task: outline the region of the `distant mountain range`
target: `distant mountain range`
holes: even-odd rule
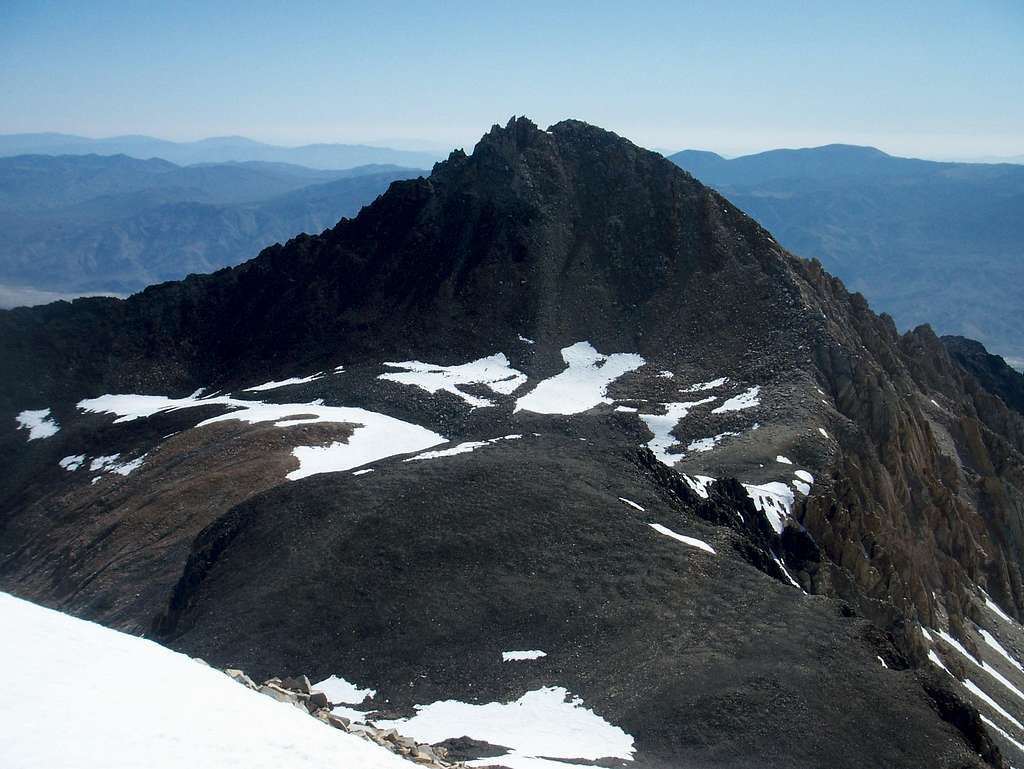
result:
[[[61,297],[53,294],[130,293],[153,283],[184,277],[187,273],[206,273],[250,258],[266,246],[304,232],[315,233],[335,224],[342,216],[352,216],[384,191],[393,180],[418,176],[419,170],[385,165],[373,165],[337,171],[325,171],[278,163],[250,162],[180,166],[161,159],[141,160],[122,155],[42,156],[0,157],[0,227],[6,236],[0,241],[0,306],[35,303]]]
[[[110,155],[121,154],[140,159],[161,158],[180,165],[245,161],[257,161],[294,164],[316,169],[343,169],[372,164],[385,164],[428,169],[442,156],[431,152],[398,150],[385,147],[327,143],[290,147],[272,145],[237,136],[216,137],[190,142],[175,142],[142,135],[121,136],[97,139],[59,133],[0,134],[0,157],[31,154],[60,155],[82,155],[87,154]]]
[[[870,147],[831,145],[812,149],[776,150],[729,160],[710,152],[688,150],[670,156],[670,160],[721,192],[772,232],[783,246],[804,257],[816,257],[851,288],[864,294],[874,306],[892,315],[902,330],[929,321],[939,332],[977,338],[989,348],[1018,361],[1024,357],[1024,195],[1024,165],[947,163],[895,157]]]

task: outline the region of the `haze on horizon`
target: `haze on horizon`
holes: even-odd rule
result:
[[[945,160],[1024,156],[1024,6],[1010,0],[911,2],[900,4],[791,4],[775,9],[748,0],[723,7],[710,3],[637,3],[627,12],[610,3],[587,3],[445,4],[309,2],[287,7],[261,0],[140,4],[99,1],[92,3],[7,1],[0,12],[0,133],[51,131],[98,137],[140,133],[180,141],[230,134],[288,145],[321,142],[370,143],[413,149],[470,148],[491,124],[521,113],[544,126],[570,116],[603,126],[648,147],[670,150],[699,147],[732,156],[772,148],[844,143],[868,144],[894,154]]]

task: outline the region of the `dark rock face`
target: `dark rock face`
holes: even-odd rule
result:
[[[1024,281],[1019,243],[1024,239],[1024,166],[1017,164],[979,164],[938,162],[890,156],[870,147],[833,145],[795,150],[776,150],[727,160],[711,153],[681,152],[669,158],[707,185],[716,189],[770,230],[785,248],[800,256],[820,258],[827,270],[867,297],[875,309],[890,313],[901,330],[927,323],[944,334],[966,334],[1007,356],[1024,357],[1024,304],[1019,287]]]
[[[959,365],[973,375],[986,390],[1002,399],[1006,405],[1024,415],[1024,374],[1014,369],[1000,356],[990,354],[981,343],[961,337],[953,336],[943,336],[942,341],[950,355]]]
[[[964,629],[979,618],[982,588],[1015,616],[1023,609],[1024,434],[1020,415],[948,353],[927,327],[903,336],[819,266],[790,256],[756,223],[666,160],[592,126],[568,120],[545,131],[520,118],[485,135],[470,157],[457,151],[427,178],[398,183],[357,217],[321,234],[272,247],[238,268],[154,287],[126,301],[90,300],[0,314],[0,418],[12,428],[0,431],[0,587],[122,628],[155,633],[170,646],[262,676],[281,670],[343,675],[385,691],[389,711],[448,698],[508,701],[540,686],[563,685],[635,738],[637,766],[897,767],[1001,765],[979,722],[942,693],[952,678],[922,686],[926,651],[920,626]],[[201,386],[238,392],[261,381],[332,370],[341,362],[345,371],[268,396],[273,404],[360,406],[483,448],[427,461],[381,460],[368,475],[333,472],[287,481],[297,463],[289,448],[355,442],[361,424],[196,424],[225,410],[214,403],[119,424],[75,407],[79,399],[120,392],[183,396]],[[565,350],[582,339],[604,354],[634,352],[645,359],[578,413],[540,414],[516,407],[516,397],[566,370]],[[433,392],[381,379],[385,360],[462,365],[501,351],[528,382],[511,395],[473,385],[462,393],[493,398],[493,406],[471,408],[451,392]],[[65,455],[98,456],[147,456],[139,473],[94,484],[56,464]],[[22,410],[50,408],[62,431],[31,442],[13,420]],[[775,482],[795,501],[774,523],[756,492]],[[529,663],[502,663],[502,650],[543,648],[549,656]],[[715,553],[671,539],[648,524],[694,536]],[[670,404],[694,412],[654,432]]]

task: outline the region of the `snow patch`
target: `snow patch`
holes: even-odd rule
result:
[[[982,721],[997,732],[1005,739],[1013,745],[1024,755],[1024,744],[1023,744],[1015,739],[1008,733],[997,725],[990,719],[984,715],[979,715]]]
[[[935,665],[941,669],[948,673],[950,672],[946,667],[939,657],[935,651],[930,649],[928,653],[928,659]]]
[[[186,398],[172,398],[165,396],[130,394],[107,394],[94,398],[84,399],[77,404],[78,409],[86,413],[108,413],[116,416],[114,423],[123,423],[142,418],[147,418],[159,413],[210,405],[221,405],[233,407],[242,407],[260,404],[256,401],[244,401],[233,399],[227,396],[209,396],[205,398],[199,397],[201,389]]]
[[[327,678],[312,685],[312,688],[321,691],[326,695],[329,702],[333,704],[342,704],[357,705],[361,703],[368,697],[372,699],[376,694],[375,690],[367,688],[361,688],[341,677],[332,675]]]
[[[1000,673],[985,661],[976,659],[962,644],[945,631],[933,631],[949,645],[966,659],[983,670],[1008,690],[1024,701],[1024,693],[1014,685]]]
[[[741,410],[757,406],[760,403],[759,398],[760,386],[753,386],[747,390],[727,400],[720,406],[712,410],[714,414]]]
[[[797,470],[793,472],[795,476],[806,483],[813,485],[814,479],[812,474],[804,470]]]
[[[646,512],[645,508],[633,501],[619,496],[619,500],[625,504],[641,512]]]
[[[70,455],[60,459],[58,465],[69,472],[78,470],[84,463],[86,459],[86,455],[82,454],[80,455]]]
[[[778,455],[776,458],[776,462],[786,464],[792,465],[794,463],[790,459],[782,455]]]
[[[1024,666],[1006,651],[1002,645],[996,640],[994,636],[986,630],[978,627],[978,631],[987,645],[994,650],[1020,672],[1024,673]]]
[[[820,427],[819,426],[818,431],[821,435],[827,439],[831,439],[829,435],[825,429]]]
[[[99,471],[104,471],[109,467],[115,465],[120,456],[119,452],[118,454],[100,456],[93,458],[90,463],[89,470],[94,472]]]
[[[743,484],[748,495],[754,503],[755,507],[764,514],[775,531],[780,534],[783,530],[785,519],[791,515],[795,497],[793,491],[785,484],[781,482],[770,482],[763,485]]]
[[[1024,726],[989,695],[970,679],[964,679],[962,683],[969,691],[983,701],[1004,718],[1020,730],[1024,731]]]
[[[659,461],[670,467],[682,457],[678,454],[670,454],[668,450],[678,443],[671,433],[681,419],[685,418],[694,407],[717,400],[713,395],[700,400],[688,402],[662,404],[666,410],[664,415],[643,414],[639,415],[655,437],[646,444]]]
[[[120,454],[99,456],[92,459],[89,465],[89,470],[95,472],[116,473],[126,477],[141,466],[146,455],[145,454],[133,460],[125,462],[119,462]],[[83,455],[83,462],[86,460]],[[94,484],[97,479],[93,479]]]
[[[703,541],[695,538],[679,534],[660,524],[654,523],[647,524],[656,531],[662,534],[685,544],[689,546],[703,550],[715,556],[716,552],[710,545]]]
[[[687,451],[696,452],[707,452],[713,450],[717,444],[728,437],[738,436],[739,433],[727,431],[708,438],[699,439],[692,441],[687,448]]]
[[[216,404],[229,407],[235,410],[198,422],[197,427],[233,420],[243,421],[252,424],[272,421],[276,427],[287,427],[300,424],[333,423],[353,425],[353,432],[347,442],[336,441],[326,446],[298,446],[292,452],[299,462],[299,468],[287,474],[288,479],[295,480],[321,473],[345,471],[391,456],[418,452],[448,441],[444,437],[417,425],[361,408],[328,406],[318,399],[309,403],[280,404],[237,399],[226,396],[212,396],[202,399],[192,397],[176,399],[160,396],[113,394],[79,402],[78,408],[86,412],[117,414],[115,423],[129,421],[163,412]]]
[[[1014,620],[1004,611],[983,591],[981,591],[987,608],[993,612],[1004,621],[1016,624]]]
[[[476,441],[464,442],[450,448],[425,452],[403,460],[405,462],[434,459],[472,452],[479,448],[494,444],[500,441],[520,439],[522,436],[519,434],[512,434],[482,441]]]
[[[525,650],[523,651],[508,651],[502,652],[502,659],[504,662],[513,661],[524,661],[533,660],[547,656],[546,652],[539,650]]]
[[[317,474],[349,470],[395,455],[417,452],[447,442],[444,437],[425,428],[377,413],[355,408],[329,407],[340,412],[347,412],[346,417],[336,420],[355,424],[355,430],[346,442],[335,441],[326,446],[298,446],[292,452],[299,462],[299,468],[285,475],[291,481]]]
[[[697,383],[684,388],[679,388],[679,392],[692,393],[716,389],[723,386],[729,380],[725,377],[720,378],[701,383]]]
[[[791,576],[781,559],[780,559],[772,553],[772,558],[787,579],[791,585],[801,590],[806,596],[806,591],[804,591],[798,582]]]
[[[48,408],[40,410],[24,410],[15,417],[20,429],[28,430],[29,434],[27,440],[43,439],[55,435],[60,429],[56,419],[51,415],[51,410]]]
[[[270,381],[263,384],[251,387],[245,388],[245,392],[267,391],[293,385],[304,384],[312,382],[322,378],[326,375],[323,371],[306,377],[293,377],[278,381]]]
[[[442,391],[455,395],[474,408],[489,407],[496,405],[494,400],[466,393],[459,388],[470,385],[482,385],[499,394],[510,395],[527,381],[527,376],[511,366],[507,357],[502,352],[457,366],[443,366],[416,361],[396,362],[384,362],[385,367],[405,369],[401,372],[381,374],[378,378],[420,388],[432,394]]]
[[[583,701],[560,686],[548,686],[527,692],[517,700],[507,703],[472,704],[451,700],[416,706],[416,715],[410,718],[375,722],[378,729],[394,728],[417,741],[434,744],[449,738],[464,736],[508,747],[509,755],[479,760],[473,764],[511,766],[510,761],[515,761],[517,766],[539,766],[526,759],[581,759],[591,761],[603,758],[632,759],[635,749],[632,737],[585,707]]]
[[[568,367],[561,373],[540,382],[533,390],[517,400],[515,411],[525,410],[536,413],[570,415],[584,412],[599,405],[614,402],[606,397],[607,389],[617,378],[644,365],[645,361],[641,356],[630,353],[599,354],[589,342],[581,341],[561,350],[562,358]]]

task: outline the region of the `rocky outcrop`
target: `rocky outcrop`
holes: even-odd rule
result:
[[[225,674],[243,686],[279,701],[291,704],[333,728],[358,736],[421,766],[443,769],[465,769],[465,763],[447,760],[448,750],[445,746],[420,743],[402,735],[394,729],[379,729],[369,724],[353,722],[350,718],[334,714],[331,710],[334,704],[330,703],[325,693],[312,688],[307,676],[274,677],[258,685],[241,670],[228,668],[224,670]]]

